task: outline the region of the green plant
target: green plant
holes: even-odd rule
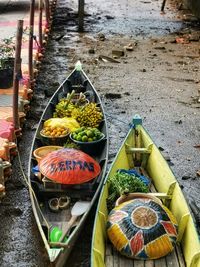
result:
[[[124,194],[132,193],[137,192],[141,192],[146,193],[149,191],[148,186],[146,186],[144,182],[134,175],[132,175],[125,173],[116,172],[113,176],[109,177],[108,181],[109,185],[109,196],[107,200],[108,208],[111,209],[113,208],[113,204],[117,199],[119,197]]]
[[[11,38],[5,38],[0,41],[0,68],[2,69],[6,67],[5,64],[6,64],[5,61],[7,59],[12,58],[14,57],[15,45],[13,39],[13,37],[9,37]]]

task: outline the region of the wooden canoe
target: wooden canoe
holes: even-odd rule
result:
[[[44,111],[35,134],[35,135],[30,153],[29,168],[29,189],[33,212],[50,261],[52,266],[60,267],[64,265],[69,255],[94,202],[98,195],[103,182],[106,170],[108,155],[108,146],[107,125],[101,100],[97,92],[82,69],[79,64],[60,86],[50,100]],[[38,179],[38,173],[35,174],[34,169],[38,164],[35,157],[33,155],[34,150],[43,146],[44,146],[43,140],[41,137],[40,132],[46,120],[53,117],[53,113],[55,110],[55,106],[61,98],[66,97],[67,93],[69,93],[73,90],[78,93],[82,92],[86,95],[89,101],[97,104],[103,114],[103,119],[99,126],[100,131],[106,136],[93,157],[100,166],[100,174],[93,180],[81,184],[73,185],[60,184],[49,180],[45,177],[41,180]],[[71,216],[71,209],[78,200],[89,201],[89,206],[85,213],[81,216],[79,216],[68,235],[67,241],[54,241],[50,240],[51,231],[53,227],[57,227],[62,231],[66,226],[70,220]],[[59,212],[55,212],[49,209],[49,200],[53,198],[61,198],[67,196],[71,198],[70,208],[59,210]]]
[[[185,198],[171,170],[159,150],[143,127],[141,120],[136,117],[133,121],[133,125],[123,143],[106,177],[100,196],[97,209],[96,214],[93,232],[93,236],[91,252],[91,267],[112,267],[116,266],[121,267],[166,267],[170,266],[177,267],[183,266],[192,267],[200,267],[200,242],[193,218]],[[107,204],[106,201],[108,197],[109,187],[108,178],[113,176],[118,169],[130,169],[135,168],[151,178],[152,184],[151,188],[154,190],[173,214],[178,222],[178,241],[173,252],[164,257],[154,260],[137,260],[128,258],[119,254],[108,239],[106,229],[108,214]],[[135,163],[140,158],[139,164]]]

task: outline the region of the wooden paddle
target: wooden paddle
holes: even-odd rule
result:
[[[61,237],[59,241],[60,242],[51,242],[50,245],[54,247],[65,247],[65,243],[62,243],[65,237],[71,228],[78,218],[80,216],[86,212],[90,205],[90,202],[88,201],[77,201],[72,208],[71,213],[72,217],[71,218],[68,222],[66,226],[64,228],[62,232],[63,232]],[[66,246],[68,246],[67,243]]]

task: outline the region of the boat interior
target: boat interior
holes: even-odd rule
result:
[[[172,252],[166,256],[155,260],[141,260],[131,259],[121,255],[114,247],[108,239],[106,230],[107,218],[109,213],[106,201],[109,194],[109,184],[105,181],[104,189],[101,194],[95,221],[95,226],[93,235],[92,258],[92,267],[104,266],[111,267],[117,266],[120,267],[167,267],[171,266],[176,267],[183,267],[187,266],[194,267],[200,266],[200,245],[198,236],[194,222],[185,198],[180,188],[178,183],[173,174],[166,161],[161,154],[159,150],[153,142],[148,134],[142,126],[143,125],[138,125],[130,131],[125,142],[122,146],[108,174],[107,179],[115,174],[118,169],[135,169],[141,174],[151,179],[150,193],[162,200],[163,204],[170,210],[175,217],[178,223],[178,233],[176,246]]]
[[[99,129],[105,136],[100,145],[95,146],[95,150],[91,150],[87,153],[98,162],[101,168],[101,172],[97,177],[90,181],[82,184],[73,185],[59,184],[36,172],[34,170],[38,168],[38,163],[36,159],[33,155],[33,151],[37,148],[43,146],[48,145],[39,133],[43,127],[44,121],[52,117],[55,110],[55,107],[59,100],[65,97],[75,89],[75,93],[84,93],[87,99],[91,102],[95,102],[101,109],[101,103],[99,98],[91,84],[86,78],[83,73],[75,70],[69,77],[60,87],[53,96],[50,101],[50,103],[46,108],[40,121],[36,134],[34,143],[32,149],[32,156],[30,162],[30,180],[32,189],[32,193],[37,215],[41,224],[43,232],[44,232],[47,240],[49,239],[49,233],[52,226],[56,226],[62,230],[67,221],[69,221],[71,217],[71,210],[74,204],[79,200],[92,202],[94,196],[102,180],[105,173],[107,154],[107,141],[106,124],[104,118],[100,124]],[[69,206],[65,202],[64,205],[68,208],[59,208],[56,210],[52,209],[51,203],[53,205],[55,200],[55,203],[61,201],[70,201]],[[70,231],[71,232],[76,226],[81,219],[81,215],[77,220],[76,224],[74,224]],[[60,143],[62,147],[65,143]]]
[[[186,267],[185,262],[183,254],[180,245],[177,244],[172,252],[168,255],[159,259],[153,260],[143,260],[129,259],[124,256],[121,255],[113,246],[109,240],[107,242],[106,248],[105,261],[105,265],[108,267],[114,267],[116,263],[120,267],[167,267],[171,266],[176,267]],[[150,178],[144,170],[143,168],[135,168],[140,174]],[[151,183],[150,192],[155,193],[156,193],[155,187]],[[163,197],[164,199],[164,194]]]

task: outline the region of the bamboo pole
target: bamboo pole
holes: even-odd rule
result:
[[[50,13],[49,0],[45,0],[45,9],[46,23],[46,25],[47,23],[46,28],[49,28],[50,18]]]
[[[141,136],[140,131],[136,125],[135,132],[135,147],[137,148],[141,148]],[[141,154],[137,152],[135,154],[135,161],[137,166],[140,166],[141,160]]]
[[[19,123],[18,108],[18,103],[19,85],[19,80],[21,77],[21,47],[22,43],[23,25],[23,20],[18,20],[17,33],[15,49],[15,58],[14,67],[13,86],[13,121],[15,130],[18,130],[20,127]]]
[[[133,125],[135,126],[134,135],[135,141],[134,139],[135,143],[135,148],[141,148],[141,132],[139,126],[140,125],[142,125],[142,120],[140,116],[139,115],[135,115],[133,119]],[[141,154],[136,152],[135,155],[135,163],[134,161],[135,166],[140,166],[141,162]]]
[[[79,32],[83,32],[84,24],[84,0],[78,0],[78,26]]]
[[[3,161],[0,157],[0,183],[1,187],[0,185],[0,191],[4,191],[5,187],[4,186],[4,170],[3,166],[4,168],[3,163]]]
[[[42,36],[42,21],[43,7],[43,0],[39,0],[39,21],[38,25],[39,29],[38,28],[39,34],[39,43],[41,49],[42,47],[42,41],[43,43]],[[39,52],[41,52],[40,50]]]
[[[34,12],[35,4],[35,0],[31,0],[30,3],[30,17],[29,26],[30,30],[29,35],[29,52],[28,50],[29,57],[28,57],[29,59],[28,68],[30,84],[30,85],[32,89],[33,77],[33,41],[34,25]]]

